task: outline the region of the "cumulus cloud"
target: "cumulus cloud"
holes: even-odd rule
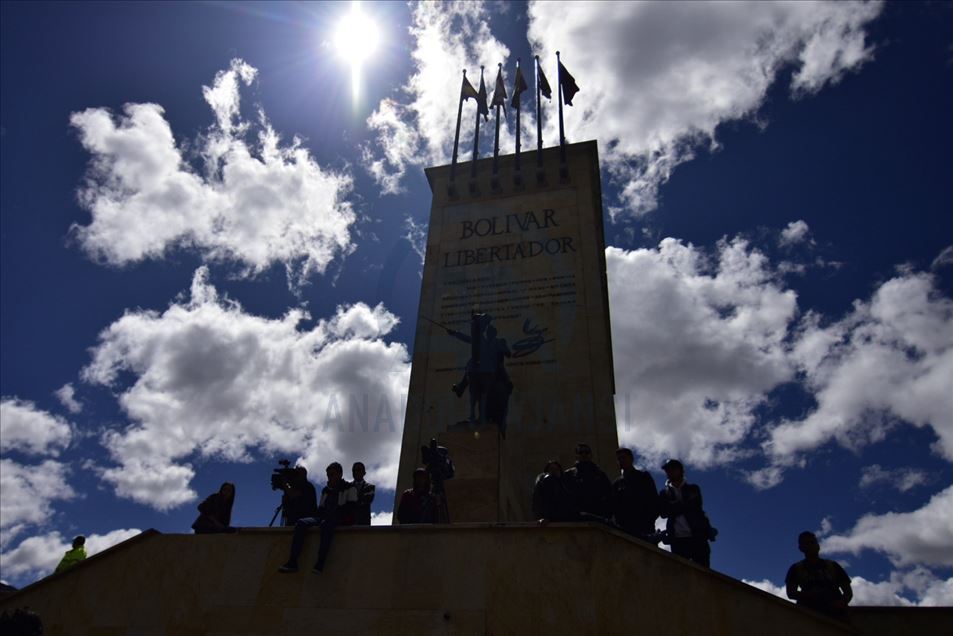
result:
[[[393,511],[384,511],[382,512],[376,512],[372,513],[371,518],[371,525],[375,525],[386,526],[392,525],[392,521]]]
[[[63,406],[71,413],[75,414],[82,411],[82,405],[75,397],[75,389],[71,383],[67,383],[55,391],[54,394]]]
[[[941,579],[932,572],[920,566],[907,571],[896,571],[891,573],[888,579],[876,582],[857,576],[851,577],[851,585],[854,595],[853,606],[948,606],[953,604],[953,578]],[[784,584],[776,584],[769,580],[765,579],[760,581],[742,580],[747,584],[787,600]]]
[[[363,163],[385,194],[401,192],[401,180],[408,166],[449,162],[457,114],[456,92],[461,82],[461,70],[467,68],[470,82],[478,88],[480,64],[487,66],[486,84],[488,92],[492,95],[497,62],[508,68],[509,49],[490,32],[488,6],[481,2],[427,3],[413,4],[410,32],[415,45],[411,53],[415,69],[398,95],[383,99],[366,123],[375,134],[375,141],[363,148]],[[473,102],[469,101],[470,107],[465,109],[469,123],[461,134],[460,157],[466,157],[472,136]],[[500,146],[512,147],[515,123],[512,117],[501,121]],[[524,109],[522,124],[527,135],[533,125]],[[482,131],[488,141],[493,128],[487,125]],[[507,78],[507,90],[512,84],[512,78]]]
[[[882,11],[879,2],[670,3],[666,2],[610,3],[564,3],[534,2],[529,5],[529,41],[550,65],[556,49],[563,51],[563,61],[575,76],[582,91],[575,107],[566,109],[566,133],[574,140],[599,139],[603,162],[623,189],[623,197],[635,214],[655,208],[660,184],[664,183],[678,164],[691,159],[699,145],[716,146],[715,135],[719,123],[754,116],[782,70],[794,67],[791,90],[797,95],[815,92],[871,59],[872,49],[866,42],[866,25]],[[556,139],[555,122],[547,121],[547,139]]]
[[[822,547],[826,552],[859,554],[862,550],[872,550],[883,553],[897,566],[917,565],[953,567],[953,526],[950,522],[953,517],[953,485],[934,495],[922,508],[908,512],[890,512],[883,514],[869,514],[862,517],[848,533],[834,534],[824,539]]]
[[[862,489],[879,485],[894,488],[901,492],[906,492],[917,486],[924,485],[929,482],[929,477],[926,471],[907,467],[908,468],[884,469],[878,463],[863,468],[859,485]]]
[[[69,445],[72,435],[70,426],[64,419],[37,408],[34,403],[16,398],[4,398],[0,403],[0,451],[5,453],[12,450],[34,455],[57,455]]]
[[[173,508],[196,497],[189,484],[194,474],[193,462],[199,457],[248,462],[255,453],[300,456],[312,472],[333,460],[366,462],[370,479],[382,484],[396,482],[404,394],[409,377],[409,358],[405,345],[384,341],[399,320],[381,305],[372,308],[362,303],[339,307],[334,315],[306,329],[300,325],[310,317],[298,308],[275,320],[249,314],[236,302],[221,297],[209,282],[207,269],[201,267],[194,276],[190,299],[172,303],[166,311],[130,311],[104,330],[82,375],[87,382],[119,389],[119,403],[131,421],[127,427],[107,432],[102,439],[117,465],[100,469],[103,478],[115,488],[116,494],[161,509]]]
[[[53,515],[52,503],[57,500],[67,500],[74,497],[74,493],[67,481],[68,468],[63,464],[54,460],[47,460],[35,465],[25,465],[4,457],[0,462],[0,531],[0,547],[6,546],[9,542],[27,527],[44,523]]]
[[[804,385],[815,397],[817,407],[800,420],[783,421],[771,431],[764,450],[780,465],[791,462],[800,455],[831,440],[853,449],[884,438],[887,432],[901,420],[918,427],[930,426],[938,437],[933,451],[953,462],[953,394],[949,389],[949,380],[953,375],[953,301],[940,295],[931,276],[925,273],[907,272],[880,285],[869,302],[855,301],[853,310],[844,318],[825,326],[816,314],[808,314],[802,322],[792,356],[804,374]]]
[[[935,270],[949,265],[953,264],[953,245],[945,247],[938,256],[932,261],[931,268]]]
[[[57,532],[27,538],[12,549],[0,555],[3,566],[3,575],[14,580],[32,576],[37,577],[51,574],[67,550],[71,548],[71,538],[64,538]],[[140,529],[118,529],[104,534],[93,534],[86,536],[86,552],[89,557],[141,533]]]
[[[198,250],[206,259],[236,261],[247,275],[255,275],[278,263],[285,266],[291,286],[301,286],[311,274],[323,272],[332,259],[353,249],[349,229],[356,217],[345,197],[351,189],[351,177],[320,167],[296,137],[285,144],[260,110],[257,124],[241,119],[239,88],[252,82],[258,71],[238,58],[225,69],[202,92],[216,119],[206,135],[197,140],[197,152],[204,165],[201,171],[190,165],[182,143],[177,143],[161,106],[149,103],[127,103],[119,116],[102,107],[72,113],[71,122],[92,159],[86,181],[79,191],[79,200],[92,216],[89,225],[73,225],[72,233],[89,256],[114,266],[150,259],[161,258],[174,247]]]
[[[808,239],[809,233],[809,226],[804,220],[798,220],[789,223],[780,233],[779,242],[780,246],[789,246],[800,243]]]
[[[631,445],[654,462],[668,455],[680,456],[697,466],[708,467],[733,461],[746,452],[742,447],[755,422],[754,410],[764,402],[770,389],[792,378],[794,369],[786,354],[785,339],[796,312],[795,292],[782,288],[766,257],[742,239],[719,242],[715,259],[710,259],[706,251],[673,239],[664,239],[657,248],[627,251],[611,247],[606,250],[617,391],[620,442]]]

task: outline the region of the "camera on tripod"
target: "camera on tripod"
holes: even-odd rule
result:
[[[431,438],[429,446],[421,446],[422,458],[424,464],[430,476],[435,492],[441,492],[443,483],[447,479],[453,478],[454,474],[454,466],[447,448],[442,446],[438,446],[436,438]]]
[[[282,467],[274,469],[271,478],[271,486],[272,490],[288,490],[295,479],[295,474],[296,468],[291,467],[291,462],[286,459],[282,459],[277,462]]]

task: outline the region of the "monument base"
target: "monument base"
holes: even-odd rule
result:
[[[499,517],[500,435],[496,425],[464,421],[448,427],[447,431],[437,435],[438,443],[448,449],[457,471],[455,477],[445,482],[445,487],[450,519],[453,523],[496,521]]]

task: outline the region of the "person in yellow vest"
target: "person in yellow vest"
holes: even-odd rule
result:
[[[73,567],[80,562],[86,559],[85,541],[85,537],[81,535],[74,538],[71,549],[67,551],[56,568],[55,573],[63,572]]]

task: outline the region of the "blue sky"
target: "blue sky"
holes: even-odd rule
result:
[[[620,435],[661,483],[660,458],[683,456],[721,535],[713,547],[713,567],[771,590],[781,583],[800,529],[822,530],[825,550],[846,565],[864,603],[953,603],[953,405],[948,391],[953,370],[953,182],[951,178],[953,31],[950,5],[911,3],[622,4],[506,4],[414,5],[366,3],[382,41],[363,66],[360,97],[352,100],[350,69],[331,44],[347,4],[6,4],[2,5],[0,135],[0,392],[2,396],[2,579],[23,585],[50,570],[71,534],[87,533],[99,549],[144,528],[187,531],[197,501],[227,479],[237,483],[236,525],[265,525],[277,501],[267,477],[278,457],[300,458],[316,470],[332,460],[365,460],[379,486],[374,510],[386,516],[392,506],[403,395],[409,374],[430,192],[421,169],[449,158],[460,69],[503,62],[510,85],[515,58],[560,51],[581,88],[566,121],[570,140],[598,139],[601,155]],[[330,400],[364,394],[393,411],[380,432],[325,430]],[[524,113],[524,139],[533,140],[534,122]],[[557,141],[553,120],[546,119],[547,146]],[[512,149],[512,116],[500,137]]]

